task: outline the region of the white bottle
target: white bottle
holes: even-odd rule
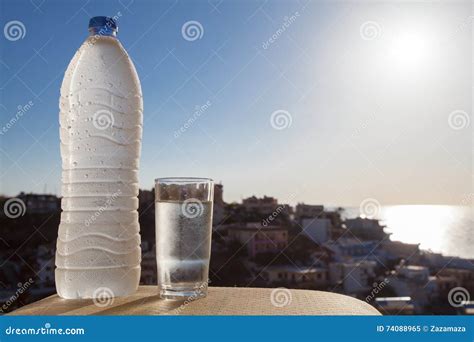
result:
[[[57,243],[55,276],[57,293],[63,298],[100,298],[126,295],[135,292],[139,284],[141,255],[138,215],[138,171],[141,146],[143,105],[140,83],[133,63],[116,37],[117,29],[116,22],[110,17],[95,17],[90,20],[89,29],[91,34],[76,53],[69,65],[62,84],[60,102],[60,129],[62,168],[62,211]]]

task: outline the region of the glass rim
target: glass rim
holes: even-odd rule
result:
[[[155,184],[160,183],[188,183],[190,184],[195,183],[212,183],[213,179],[209,178],[197,177],[161,177],[155,179]]]

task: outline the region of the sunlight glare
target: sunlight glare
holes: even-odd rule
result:
[[[388,226],[388,231],[393,233],[392,240],[397,240],[409,243],[417,243],[421,242],[421,247],[430,248],[436,251],[440,251],[445,241],[446,228],[452,224],[453,218],[458,214],[453,207],[440,205],[436,206],[428,205],[402,205],[388,207],[383,216],[383,222]]]
[[[427,46],[428,37],[420,32],[414,31],[399,32],[391,41],[388,51],[392,66],[396,66],[400,69],[420,68],[426,63],[430,60],[428,45]]]

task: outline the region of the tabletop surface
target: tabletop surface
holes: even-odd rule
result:
[[[367,303],[349,296],[327,292],[308,290],[284,289],[220,287],[210,287],[208,297],[192,301],[175,301],[159,299],[156,286],[140,286],[137,292],[130,296],[113,298],[107,298],[101,301],[95,301],[91,299],[71,300],[63,300],[56,294],[13,311],[10,315],[381,315],[376,309]]]

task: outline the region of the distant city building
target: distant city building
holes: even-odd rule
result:
[[[420,251],[419,244],[415,244],[403,243],[399,241],[384,240],[380,245],[380,249],[384,251],[388,259],[397,260],[401,258],[406,259],[413,259]]]
[[[26,208],[26,213],[31,214],[42,214],[55,212],[60,210],[60,199],[56,195],[44,194],[26,194],[22,192],[16,197],[22,200],[25,204]]]
[[[406,265],[402,264],[395,267],[395,269],[390,276],[387,277],[387,281],[397,296],[402,297],[410,296],[411,297],[415,312],[419,313],[422,312],[424,306],[430,303],[437,294],[438,290],[438,285],[435,277],[430,277],[429,270],[427,267],[418,265]]]
[[[219,224],[224,220],[225,212],[225,203],[223,199],[223,185],[221,184],[215,184],[214,186],[213,211],[213,225],[215,226]]]
[[[375,272],[376,262],[372,261],[361,261],[359,262],[334,262],[329,264],[329,276],[331,285],[338,286],[347,294],[355,295],[370,290],[375,277]]]
[[[324,206],[322,205],[309,205],[302,203],[298,203],[295,208],[295,215],[294,217],[296,221],[301,222],[301,220],[308,218],[313,218],[320,217],[324,211]]]
[[[303,218],[301,222],[303,233],[313,241],[319,244],[324,243],[330,239],[331,227],[331,221],[326,218]]]
[[[377,258],[376,253],[379,242],[377,241],[367,241],[349,237],[342,237],[335,241],[331,241],[325,244],[325,246],[331,249],[335,254],[336,260],[342,261],[346,260],[355,259],[361,258],[365,260],[376,260]]]
[[[154,211],[154,199],[155,197],[154,190],[150,191],[148,190],[144,190],[140,189],[139,192],[138,196],[139,202],[139,206],[140,210],[149,210],[151,207]]]
[[[326,218],[330,220],[331,224],[331,239],[336,240],[343,236],[347,232],[345,228],[343,228],[341,214],[342,210],[343,212],[342,208],[338,208],[338,209],[333,211],[329,211],[325,210],[321,218]]]
[[[244,225],[235,225],[228,228],[228,236],[229,240],[237,241],[246,246],[249,256],[254,257],[259,254],[267,253],[271,252],[276,253],[286,248],[288,241],[288,232],[286,228],[279,226],[263,226],[259,223],[248,223]]]
[[[429,271],[427,267],[423,266],[413,265],[400,265],[395,267],[395,274],[399,277],[403,277],[418,283],[423,284],[427,282],[428,280],[429,275]]]
[[[464,269],[474,271],[474,260],[472,259],[465,259],[458,257],[450,257],[446,256],[445,258],[449,263],[449,267],[452,268]]]
[[[436,279],[437,290],[439,294],[443,295],[443,294],[447,296],[447,295],[451,289],[461,286],[461,281],[454,276],[450,276],[438,275],[437,274]]]
[[[39,287],[53,288],[55,283],[55,277],[54,272],[55,268],[54,259],[54,251],[42,245],[37,248],[36,253],[36,261],[38,265],[38,278],[37,282]]]
[[[156,284],[157,278],[157,272],[156,255],[154,249],[143,253],[141,264],[141,276],[140,283],[149,285]]]
[[[214,199],[214,204],[224,205],[223,194],[223,185],[219,183],[220,184],[214,184],[214,196],[213,201]]]
[[[416,260],[417,263],[425,265],[429,267],[432,272],[436,273],[439,271],[445,269],[449,264],[449,268],[458,269],[469,270],[474,273],[474,259],[464,259],[459,257],[447,256],[443,255],[439,253],[435,253],[428,251],[421,251],[411,260]],[[401,242],[398,243],[402,244]]]
[[[335,259],[335,255],[334,251],[329,248],[328,249],[326,245],[319,245],[319,246],[315,248],[315,249],[310,255],[311,264],[316,267],[323,267],[327,268],[327,266],[329,262]]]
[[[262,277],[270,283],[279,284],[280,283],[288,284],[294,287],[302,286],[321,287],[327,286],[328,282],[328,274],[327,269],[323,268],[309,267],[299,267],[292,265],[281,265],[273,266],[266,267],[262,273]]]
[[[474,272],[471,270],[453,268],[449,267],[445,267],[444,269],[440,270],[437,274],[438,277],[442,277],[453,278],[457,280],[459,285],[464,288],[470,293],[474,294]]]
[[[264,196],[263,198],[258,198],[253,196],[242,200],[242,204],[247,211],[254,211],[260,213],[264,215],[268,215],[272,214],[276,210],[278,206],[278,202],[276,198]]]
[[[358,217],[353,219],[347,219],[345,222],[346,228],[356,237],[362,240],[384,240],[389,238],[389,234],[385,233],[384,230],[385,226],[381,226],[378,220]]]

